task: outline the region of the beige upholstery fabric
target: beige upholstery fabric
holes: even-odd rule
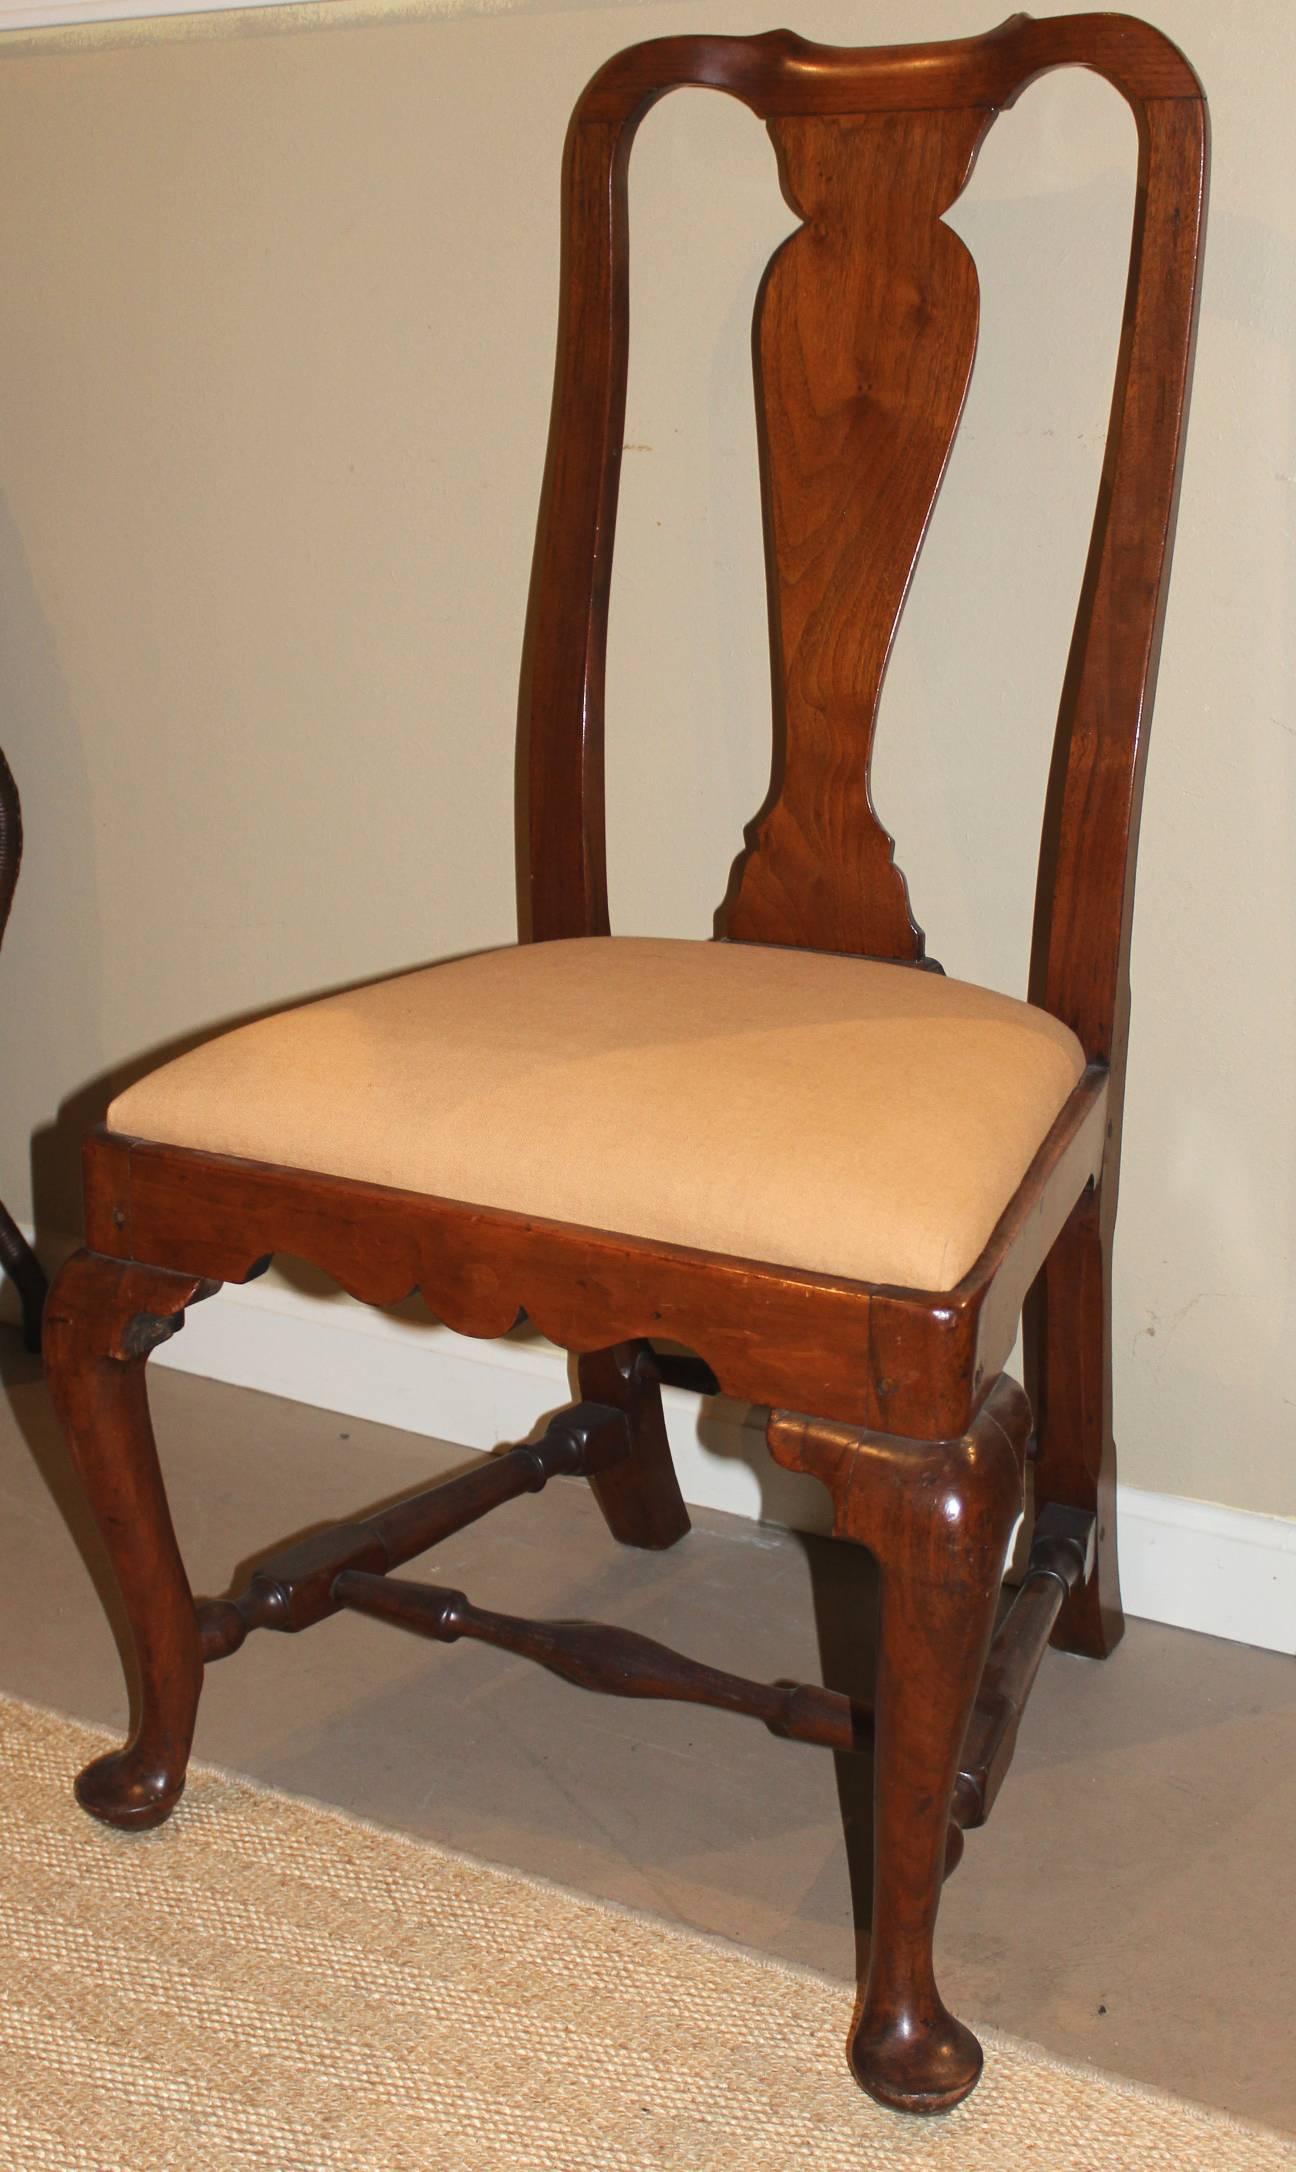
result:
[[[736,944],[604,937],[505,949],[394,978],[248,1025],[176,1060],[121,1095],[108,1113],[111,1128],[139,1137],[328,1173],[862,1280],[944,1290],[971,1265],[1084,1066],[1079,1042],[1051,1015],[991,991],[886,964]]]

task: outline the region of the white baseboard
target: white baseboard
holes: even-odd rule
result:
[[[1125,1608],[1132,1615],[1279,1652],[1296,1654],[1296,1519],[1243,1511],[1220,1504],[1117,1486],[1121,1575]]]
[[[428,1322],[417,1302],[388,1313],[357,1305],[303,1272],[300,1282],[273,1271],[253,1284],[229,1287],[188,1313],[183,1331],[160,1349],[154,1362],[482,1450],[528,1436],[542,1419],[570,1399],[568,1360],[553,1346],[526,1333],[490,1343],[465,1338]],[[1117,1495],[1125,1608],[1135,1616],[1268,1649],[1296,1653],[1296,1520],[1121,1486]],[[689,1504],[815,1533],[828,1529],[827,1496],[817,1482],[784,1472],[772,1463],[748,1407],[667,1390],[663,1400],[681,1488]],[[16,1318],[11,1292],[6,1289],[0,1311]]]

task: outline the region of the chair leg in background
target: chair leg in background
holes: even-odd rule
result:
[[[580,1356],[577,1364],[581,1397],[625,1411],[634,1440],[630,1459],[591,1478],[589,1482],[612,1535],[623,1544],[658,1550],[671,1546],[690,1530],[690,1519],[677,1480],[667,1436],[659,1383],[653,1369],[651,1345],[634,1341]]]
[[[768,1434],[776,1461],[819,1477],[833,1495],[836,1535],[866,1545],[879,1564],[881,1608],[874,1742],[874,1878],[868,1970],[848,2054],[858,2083],[877,2101],[913,2113],[950,2109],[974,2088],[982,2067],[981,2048],[971,2031],[945,2009],[934,1975],[933,1938],[945,1868],[952,1797],[963,1743],[992,1634],[1008,1544],[1020,1507],[1029,1411],[1020,1389],[1004,1381],[965,1439],[938,1443],[896,1439],[774,1412]]]
[[[7,1274],[18,1292],[23,1315],[23,1337],[26,1348],[34,1353],[40,1351],[42,1314],[47,1292],[47,1283],[44,1271],[33,1250],[4,1205],[0,1202],[0,1270]]]
[[[145,1372],[149,1352],[181,1326],[185,1306],[218,1287],[193,1277],[131,1265],[83,1251],[71,1257],[56,1278],[46,1304],[44,1341],[50,1392],[68,1438],[76,1469],[108,1554],[129,1624],[135,1671],[136,1717],[126,1746],[94,1761],[79,1777],[76,1790],[83,1807],[105,1822],[128,1829],[150,1828],[165,1819],[182,1793],[203,1672],[194,1604],[175,1537],[149,1417]]]
[[[0,1204],[0,1268],[9,1275],[18,1291],[22,1307],[24,1343],[33,1352],[40,1350],[41,1317],[47,1286],[44,1272],[32,1249],[3,1204]],[[23,831],[19,792],[4,754],[0,750],[0,940],[5,933],[22,859]]]
[[[1051,1640],[1058,1648],[1087,1657],[1107,1657],[1124,1634],[1116,1535],[1116,1452],[1112,1429],[1110,1227],[1100,1190],[1083,1194],[1053,1249],[1039,1279],[1025,1318],[1032,1365],[1027,1377],[1037,1418],[1036,1499],[1095,1513],[1095,1571],[1088,1581],[1068,1596]]]

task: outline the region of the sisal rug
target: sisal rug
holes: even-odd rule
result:
[[[104,1736],[28,1706],[0,1701],[0,2172],[661,2172],[862,2172],[920,2165],[941,2172],[1263,2172],[1296,2166],[1296,2144],[985,2033],[987,2073],[975,2096],[942,2121],[915,2121],[877,2110],[850,2083],[842,2054],[852,2003],[843,1989],[198,1766],[169,1826],[130,1838],[94,1825],[70,1801],[70,1778]]]

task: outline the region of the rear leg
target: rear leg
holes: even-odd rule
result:
[[[1055,1502],[1096,1514],[1096,1563],[1090,1581],[1067,1596],[1051,1640],[1058,1648],[1084,1656],[1106,1657],[1124,1633],[1118,1564],[1115,1504],[1116,1453],[1112,1429],[1111,1329],[1111,1214],[1104,1211],[1102,1191],[1086,1191],[1075,1207],[1040,1276],[1027,1315],[1032,1401],[1036,1413],[1038,1452],[1034,1479],[1036,1503]]]
[[[633,1450],[629,1459],[592,1477],[589,1482],[612,1535],[623,1544],[658,1550],[669,1547],[689,1531],[690,1521],[673,1465],[652,1348],[646,1341],[633,1341],[578,1357],[579,1392],[584,1399],[623,1410],[630,1424]]]
[[[34,1252],[4,1205],[0,1202],[0,1267],[9,1277],[17,1290],[22,1312],[24,1345],[29,1351],[39,1352],[41,1345],[41,1321],[47,1290],[45,1274]]]

